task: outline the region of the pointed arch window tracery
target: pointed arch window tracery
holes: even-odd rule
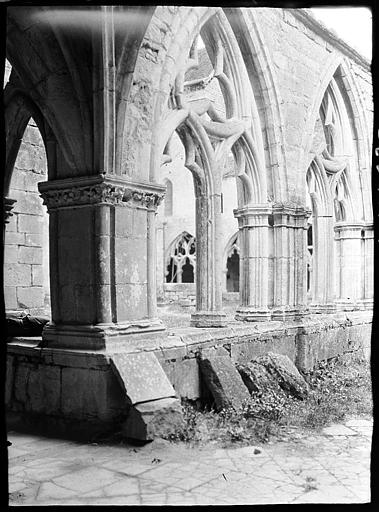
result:
[[[194,282],[195,271],[196,267],[196,238],[187,232],[183,232],[171,246],[168,254],[166,272],[166,283],[189,283]]]

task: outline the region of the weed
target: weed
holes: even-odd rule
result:
[[[254,391],[250,398],[239,408],[226,408],[217,413],[215,410],[199,410],[190,402],[184,402],[183,407],[185,421],[183,426],[167,438],[172,441],[183,441],[197,444],[212,441],[219,442],[223,445],[237,444],[264,443],[279,435],[282,429],[289,426],[305,429],[319,429],[331,423],[343,421],[347,415],[372,415],[371,385],[369,363],[362,361],[347,361],[339,358],[326,362],[321,362],[315,369],[303,374],[310,388],[309,397],[301,401],[291,396],[271,390],[264,393]]]

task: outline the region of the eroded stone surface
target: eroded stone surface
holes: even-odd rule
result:
[[[270,352],[267,355],[258,357],[256,361],[265,366],[270,374],[276,379],[279,385],[285,392],[289,393],[298,398],[301,399],[305,398],[308,394],[309,390],[306,382],[290,359],[286,356]]]
[[[112,367],[127,395],[133,404],[170,397],[175,397],[175,391],[155,355],[151,352],[143,352],[134,354],[115,353],[111,355],[110,362]]]
[[[269,352],[265,355],[259,356],[246,365],[237,365],[237,368],[240,373],[243,380],[250,392],[262,392],[273,391],[277,393],[283,391],[296,397],[302,399],[306,397],[308,393],[308,385],[288,356],[271,352]]]
[[[184,426],[184,422],[181,405],[179,400],[174,398],[164,398],[166,399],[157,400],[144,403],[138,404],[130,410],[128,417],[122,428],[123,434],[128,438],[146,441],[154,439],[156,437],[167,436],[173,433],[179,428]]]
[[[236,408],[241,407],[244,401],[249,398],[249,394],[227,351],[222,348],[214,348],[203,352],[199,360],[200,367],[202,376],[215,401],[216,407],[220,409],[232,406]]]
[[[250,363],[244,365],[240,364],[237,364],[236,367],[240,374],[245,385],[250,393],[255,392],[261,392],[274,391],[275,393],[279,393],[282,391],[277,380],[274,378],[265,366],[255,361],[251,361]]]

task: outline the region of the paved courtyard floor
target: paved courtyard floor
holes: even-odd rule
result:
[[[290,428],[281,439],[263,445],[232,448],[222,448],[215,444],[194,447],[158,440],[141,447],[119,444],[80,444],[76,442],[10,432],[7,438],[13,443],[9,448],[9,505],[181,505],[341,503],[370,503],[370,461],[372,424],[371,420],[355,418],[341,424],[328,427],[317,433],[306,433]]]

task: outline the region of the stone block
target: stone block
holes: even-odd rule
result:
[[[25,178],[24,176],[25,186],[25,190],[30,190],[34,191],[38,190],[38,183],[45,181],[46,177],[42,175],[39,173],[29,172],[25,172]],[[43,206],[44,211],[48,212],[45,206]]]
[[[309,390],[306,382],[292,361],[285,355],[270,352],[264,356],[260,356],[253,361],[264,367],[272,378],[276,380],[283,391],[296,397],[296,398],[303,399],[307,397]]]
[[[42,234],[25,234],[25,245],[31,247],[43,247],[43,241]]]
[[[320,322],[320,326],[309,329],[302,329],[298,336],[296,341],[297,347],[296,364],[298,368],[305,370],[311,369],[316,365],[318,361],[326,360],[335,357],[340,354],[353,350],[358,350],[358,346],[354,346],[351,342],[352,327],[348,327],[335,322],[334,327],[329,326],[326,330]],[[366,339],[368,337],[363,335]]]
[[[32,278],[31,265],[17,263],[19,264],[4,264],[4,286],[24,286],[26,287],[32,285]]]
[[[6,232],[17,232],[18,230],[18,215],[12,214],[8,219],[8,221],[6,225]]]
[[[40,371],[40,367],[41,366],[37,365],[30,369],[29,377],[27,383],[27,393],[28,399],[25,405],[25,410],[35,413],[44,413],[44,402],[43,383],[42,376]]]
[[[25,234],[23,233],[14,232],[6,230],[5,235],[5,245],[25,245]]]
[[[62,283],[59,289],[61,304],[60,310],[62,321],[86,324],[96,324],[96,313],[95,292],[94,287],[72,283],[66,285]]]
[[[260,355],[263,355],[270,351],[288,356],[292,361],[295,361],[296,355],[296,339],[295,335],[284,335],[279,337],[274,335],[262,337],[258,335],[254,338],[231,345],[231,357],[233,361],[243,364],[248,362]]]
[[[27,385],[31,369],[30,365],[16,361],[16,366],[14,380],[14,399],[19,402],[24,406],[28,401],[27,389]]]
[[[116,256],[115,267],[115,278],[116,284],[127,284],[131,283],[136,284],[146,282],[147,270],[147,256],[146,239],[125,239],[115,238],[115,252]]]
[[[110,363],[113,370],[121,385],[132,404],[136,404],[153,400],[157,400],[162,398],[175,397],[175,391],[154,353],[150,352],[142,352],[134,354],[116,353],[110,357]]]
[[[25,308],[42,307],[44,304],[44,291],[42,287],[32,286],[30,287],[17,287],[17,302],[19,307]]]
[[[7,263],[18,263],[18,253],[19,247],[15,245],[5,245],[4,248],[4,262]]]
[[[117,316],[119,322],[125,321],[142,319],[148,317],[147,308],[147,284],[126,284],[124,285],[116,285]]]
[[[80,238],[80,232],[79,236],[74,238],[61,236],[58,240],[59,262],[59,269],[60,283],[67,285],[75,284],[78,285],[84,285],[93,284],[95,277],[94,263],[93,243],[88,238],[84,237]]]
[[[33,125],[29,123],[24,133],[23,140],[25,143],[29,143],[39,148],[41,152],[44,152],[43,140],[37,126]]]
[[[179,400],[174,398],[163,398],[165,399],[156,400],[139,404],[130,409],[128,416],[122,428],[122,431],[126,438],[144,441],[152,440],[157,437],[168,437],[176,431],[184,427],[184,420],[181,405]]]
[[[40,215],[18,214],[18,231],[30,234],[40,234],[42,231],[42,227],[43,217]]]
[[[4,286],[4,296],[5,306],[6,310],[18,309],[17,295],[16,291],[16,287],[8,286]]]
[[[109,375],[107,371],[79,368],[62,368],[62,398],[61,405],[62,413],[69,418],[84,419],[88,419],[94,417],[101,419],[108,418],[110,412],[108,403],[107,382]]]
[[[272,376],[264,365],[256,361],[252,361],[246,364],[241,364],[237,363],[236,367],[241,376],[244,383],[250,393],[257,392],[265,393],[271,391],[277,394],[282,393],[282,390],[277,380]]]
[[[201,374],[206,386],[211,393],[215,401],[215,404],[218,410],[230,407],[239,408],[250,395],[240,375],[226,350],[222,348],[212,349],[202,352],[199,362]]]
[[[135,213],[134,209],[119,208],[115,208],[115,236],[121,238],[131,238],[133,231],[133,224]]]
[[[18,255],[18,259],[19,263],[40,264],[42,263],[43,254],[42,253],[42,249],[38,247],[30,247],[23,246],[19,247]]]
[[[32,265],[31,267],[32,285],[35,286],[43,286],[44,282],[44,270],[42,265]]]
[[[13,198],[13,191],[15,190],[19,190],[23,191],[26,190],[25,177],[26,173],[24,171],[14,168],[14,170],[12,174],[10,192],[9,191],[9,196]]]
[[[46,174],[46,157],[43,146],[37,146],[23,141],[20,148],[17,158],[15,166],[18,170],[27,170],[31,172],[37,172],[40,174]]]
[[[13,211],[16,213],[26,214],[41,215],[44,213],[42,199],[37,191],[26,191],[28,192],[17,190],[19,191],[14,191],[13,196],[17,201],[15,204]]]
[[[198,362],[196,358],[192,358],[190,359],[184,359],[172,362],[166,361],[162,362],[162,365],[165,372],[179,397],[191,400],[195,400],[201,397],[200,380],[200,371]]]
[[[40,364],[30,375],[27,388],[29,399],[27,406],[27,409],[33,412],[37,413],[52,414],[56,415],[60,413],[61,397],[61,368],[57,366],[48,366]]]

